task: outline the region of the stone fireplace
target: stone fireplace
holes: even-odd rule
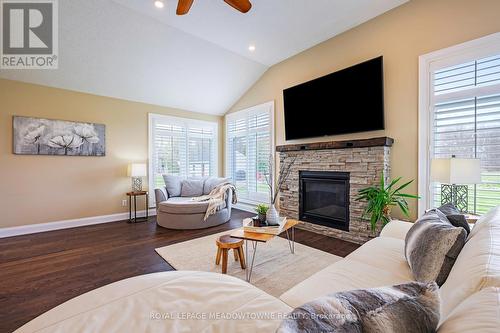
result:
[[[280,193],[280,214],[303,222],[299,227],[307,230],[357,243],[365,243],[371,235],[369,222],[361,218],[366,204],[355,200],[358,190],[367,186],[378,184],[382,173],[388,181],[390,170],[390,149],[394,140],[387,137],[348,141],[337,141],[292,145],[285,145],[277,147],[281,164],[295,161],[290,174]]]

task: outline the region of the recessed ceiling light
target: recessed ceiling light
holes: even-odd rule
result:
[[[164,8],[164,2],[161,0],[156,0],[154,3],[155,7],[159,8],[161,8],[159,9]]]
[[[254,52],[256,49],[255,45],[251,44],[250,46],[249,44],[248,50],[252,52]]]

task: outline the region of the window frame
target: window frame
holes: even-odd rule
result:
[[[495,33],[490,35],[443,49],[426,54],[419,57],[419,87],[418,110],[418,124],[419,128],[418,147],[418,191],[420,198],[418,202],[418,212],[419,216],[423,215],[427,209],[432,207],[430,172],[430,157],[432,141],[432,121],[434,117],[433,108],[436,101],[434,97],[433,85],[434,77],[434,72],[440,69],[479,59],[488,57],[496,54],[500,54],[500,33]],[[486,92],[489,87],[482,87],[481,90]],[[462,92],[460,91],[455,94],[459,97]]]
[[[155,120],[161,120],[167,123],[169,122],[175,124],[181,125],[187,129],[190,127],[200,126],[205,127],[210,127],[214,130],[214,135],[213,139],[214,143],[214,162],[215,164],[213,168],[214,172],[214,176],[219,176],[219,125],[218,121],[208,121],[160,114],[150,113],[148,115],[148,181],[150,204],[151,207],[156,207],[154,189],[155,189],[154,178],[154,172],[153,157],[152,155],[154,151],[153,145],[154,141],[153,134],[154,133],[153,126]],[[189,148],[188,141],[186,141],[186,156],[189,156]],[[185,132],[189,134],[189,131]]]
[[[229,170],[229,137],[229,122],[231,119],[247,117],[253,114],[262,112],[262,108],[268,108],[267,112],[269,112],[270,117],[269,124],[270,146],[270,153],[274,158],[274,165],[276,165],[275,146],[275,128],[274,124],[275,110],[275,103],[274,100],[236,111],[225,115],[225,141],[224,145],[225,149],[224,165],[225,165],[224,171],[225,177],[230,177]],[[260,202],[239,197],[240,204],[237,204],[236,207],[245,210],[252,210],[257,204],[262,203],[269,204],[269,202]]]

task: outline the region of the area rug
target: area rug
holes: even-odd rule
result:
[[[287,239],[276,237],[269,242],[258,244],[251,280],[252,284],[277,298],[286,291],[315,273],[342,258],[295,242],[295,254],[291,254]],[[189,270],[213,272],[221,273],[221,265],[215,265],[216,249],[215,239],[221,235],[231,233],[227,231],[220,233],[155,249],[158,254],[177,270]],[[228,274],[245,280],[245,271],[241,269],[240,264],[234,260],[233,252],[228,255]],[[249,256],[251,259],[252,247],[249,242]],[[250,265],[248,258],[246,263]]]

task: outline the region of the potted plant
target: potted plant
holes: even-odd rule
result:
[[[270,207],[264,204],[260,204],[256,206],[255,211],[257,212],[259,221],[263,224],[266,220],[266,214],[269,208]]]
[[[365,188],[358,191],[358,196],[355,201],[366,201],[367,205],[363,214],[364,219],[368,214],[372,232],[375,233],[376,227],[379,221],[382,223],[382,227],[391,220],[391,210],[393,206],[398,206],[405,216],[409,217],[409,208],[406,199],[410,198],[414,199],[418,199],[418,196],[400,192],[413,182],[413,180],[410,181],[401,185],[397,185],[401,179],[401,177],[396,178],[386,185],[382,174],[378,185]]]

